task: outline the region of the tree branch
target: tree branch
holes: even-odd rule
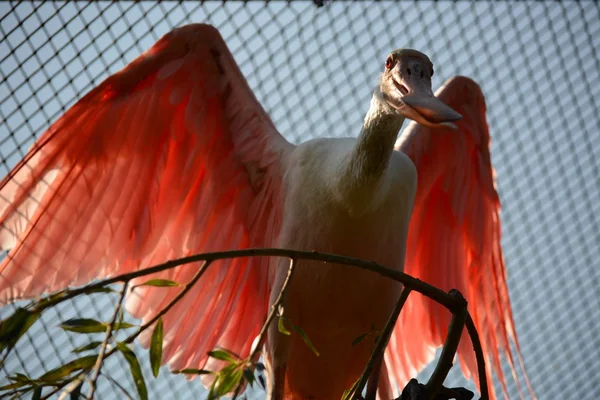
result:
[[[355,258],[317,252],[272,248],[260,248],[206,253],[198,254],[169,261],[155,266],[105,279],[83,287],[66,291],[64,295],[56,299],[46,299],[41,302],[51,306],[85,293],[102,288],[114,283],[128,281],[143,276],[175,268],[182,265],[202,261],[211,261],[230,258],[271,256],[318,261],[348,265],[371,271],[399,282],[412,289],[427,296],[452,311],[457,310],[461,307],[461,303],[457,301],[442,290],[425,282],[399,271],[385,267],[374,262],[366,261]]]
[[[269,314],[266,321],[263,325],[259,334],[259,338],[257,342],[250,355],[249,360],[253,363],[261,351],[262,346],[267,334],[269,326],[277,314],[279,308],[283,303],[288,286],[293,276],[296,265],[296,259],[291,257],[290,262],[288,270],[287,275],[283,283],[282,287],[276,300],[272,306]]]
[[[356,399],[360,396],[369,378],[374,367],[375,362],[378,360],[380,355],[382,356],[384,351],[387,346],[390,336],[394,328],[400,313],[412,289],[404,286],[398,300],[395,305],[384,327],[368,362],[357,384],[354,389],[354,393],[351,394],[351,398]]]
[[[460,310],[453,312],[453,316],[448,329],[448,333],[439,359],[434,371],[426,385],[427,392],[430,398],[434,398],[442,386],[453,364],[454,357],[455,357],[462,334],[465,322],[467,311],[467,303],[463,296],[457,290],[451,289],[449,295],[454,297],[459,301],[463,301],[463,306]]]
[[[479,336],[471,316],[467,311],[466,319],[465,323],[468,334],[469,333],[473,346],[476,356],[478,370],[479,384],[481,396],[480,400],[489,400],[489,395],[487,377],[485,364],[485,360]]]
[[[112,336],[114,325],[117,319],[127,290],[128,282],[125,282],[122,287],[119,299],[112,316],[110,322],[107,327],[105,336],[100,348],[99,354],[95,364],[89,384],[88,398],[93,400],[96,387],[96,383],[100,373],[108,344]]]
[[[69,384],[65,386],[63,391],[58,398],[58,400],[66,400],[68,395],[70,399],[74,397],[78,398],[80,397],[87,398],[79,393],[76,393],[76,391],[79,392],[84,381],[88,373],[87,371],[77,374],[76,378],[72,380]]]
[[[212,262],[212,260],[205,260],[196,273],[188,283],[184,285],[180,293],[171,300],[165,307],[146,323],[140,326],[138,330],[123,341],[123,343],[130,344],[144,331],[170,310],[173,306],[185,296],[206,271]],[[106,358],[118,350],[113,348],[107,353]]]
[[[205,261],[196,273],[188,283],[184,285],[180,293],[159,312],[151,319],[146,323],[140,326],[136,332],[126,338],[122,343],[130,344],[143,332],[167,312],[180,300],[185,296],[185,295],[201,277],[212,262],[212,260],[205,260]],[[113,348],[104,354],[103,360],[109,357],[117,351],[117,347],[113,347]],[[57,392],[53,391],[42,399],[46,399]],[[125,280],[127,282],[133,278]],[[92,396],[88,398],[92,400]],[[92,286],[91,284],[86,287]]]
[[[267,335],[269,326],[279,311],[279,307],[282,306],[288,286],[293,276],[295,269],[297,260],[294,258],[290,258],[290,263],[287,274],[277,298],[271,307],[270,313],[262,327],[257,340],[248,359],[251,364],[250,368],[254,370],[255,363],[258,359],[264,342]],[[233,396],[234,400],[238,395],[242,385],[238,385]]]
[[[484,359],[480,341],[472,319],[466,310],[464,298],[451,295],[427,283],[399,271],[387,268],[375,263],[354,258],[315,252],[270,248],[226,251],[198,254],[166,262],[155,266],[129,273],[123,274],[75,289],[66,290],[59,295],[50,296],[31,305],[33,311],[42,311],[47,308],[82,294],[100,290],[109,285],[119,282],[128,282],[133,279],[178,267],[185,264],[205,261],[191,280],[185,285],[180,293],[164,308],[123,342],[130,344],[144,331],[170,310],[191,288],[200,278],[209,266],[211,262],[215,260],[239,257],[260,257],[269,256],[290,258],[291,264],[282,291],[276,302],[283,301],[283,293],[293,274],[294,260],[302,259],[348,265],[373,272],[401,283],[405,286],[400,297],[379,339],[354,393],[359,396],[373,368],[378,355],[383,353],[401,309],[411,290],[417,291],[444,306],[454,314],[466,312],[466,327],[473,343],[477,361],[482,399],[488,400],[488,391]],[[258,355],[269,325],[278,309],[273,308],[259,336],[259,341],[251,353],[252,359]],[[117,348],[113,348],[105,354],[104,359],[113,354]],[[447,338],[452,346],[456,338]],[[443,375],[445,365],[438,374]],[[457,329],[451,324],[451,331]],[[432,384],[438,382],[436,377]],[[460,319],[455,324],[460,325]]]

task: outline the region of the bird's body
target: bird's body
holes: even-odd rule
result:
[[[492,367],[504,381],[499,364],[499,348],[510,355],[509,339],[515,339],[500,247],[499,204],[494,186],[483,95],[475,83],[465,78],[452,79],[438,95],[464,114],[457,127],[447,122],[461,117],[431,93],[432,64],[426,56],[414,50],[393,51],[388,57],[365,118],[357,139],[315,139],[294,147],[281,136],[252,93],[220,34],[210,26],[198,24],[179,28],[166,35],[148,51],[86,95],[47,130],[0,184],[0,245],[10,253],[0,264],[0,301],[5,303],[127,272],[195,253],[257,247],[278,247],[326,252],[370,260],[400,271],[406,258],[410,273],[443,287],[450,285],[466,294],[488,358],[488,375]],[[370,354],[372,341],[365,340],[352,347],[353,340],[374,328],[381,329],[401,289],[398,283],[355,268],[300,260],[284,302],[284,317],[306,332],[321,356],[317,357],[298,334],[283,335],[272,325],[263,353],[267,362],[271,399],[338,399],[360,374]],[[164,317],[163,360],[173,369],[196,368],[211,369],[222,365],[207,353],[220,346],[246,358],[286,275],[285,265],[257,257],[216,262]],[[381,371],[379,396],[391,397],[394,384],[401,385],[431,359],[431,348],[439,346],[449,318],[428,302],[409,302],[407,314],[424,323],[396,325]],[[146,322],[176,297],[179,289],[143,286],[127,294],[127,311]],[[195,264],[158,273],[156,277],[187,283],[195,273]],[[465,340],[458,351],[468,375],[475,370],[471,348]],[[396,152],[393,146],[406,117],[430,128],[412,126]],[[445,153],[439,143],[455,145],[452,157]],[[149,345],[150,331],[140,337],[142,344]]]
[[[339,190],[347,184],[336,180],[338,173],[351,158],[357,139],[316,139],[300,145],[291,155],[288,169],[284,177],[285,204],[280,247],[286,248],[317,251],[369,260],[397,269],[402,269],[408,222],[416,189],[416,171],[410,159],[402,153],[390,151],[389,165],[381,177],[376,178],[376,182],[364,182],[367,189],[352,198],[352,193]],[[357,268],[326,263],[300,260],[286,297],[285,315],[304,330],[320,353],[318,358],[298,335],[288,336],[278,334],[276,326],[270,337],[272,349],[279,363],[285,363],[288,374],[287,385],[302,398],[334,398],[352,385],[361,373],[370,355],[372,340],[352,346],[353,341],[360,335],[370,331],[372,326],[382,329],[402,286],[393,281]],[[276,296],[278,284],[271,295]],[[280,266],[277,271],[285,271],[284,266]]]

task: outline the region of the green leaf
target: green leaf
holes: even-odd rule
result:
[[[85,291],[85,294],[104,293],[118,293],[115,290],[108,287],[99,287],[95,288],[92,288]]]
[[[21,373],[17,373],[13,376],[9,377],[9,379],[18,382],[28,382],[28,383],[32,381],[33,380],[26,375]]]
[[[356,388],[360,379],[360,376],[354,383],[351,388],[344,391],[342,396],[342,400],[352,400],[352,395]]]
[[[106,325],[98,321],[92,319],[80,318],[74,318],[63,322],[60,326],[63,330],[70,331],[78,333],[91,333],[106,332]]]
[[[113,326],[113,331],[130,328],[137,327],[137,325],[129,323],[123,322],[115,322]]]
[[[310,340],[307,334],[298,326],[292,323],[292,327],[295,331],[301,335],[305,343],[313,352],[316,356],[320,356],[320,354],[316,348],[314,346]]]
[[[208,352],[210,353],[207,354],[211,357],[219,360],[233,362],[231,363],[237,362],[237,357],[230,352],[225,349],[219,349]]]
[[[76,348],[71,351],[74,353],[78,353],[86,351],[95,349],[101,345],[103,343],[99,341],[93,341],[86,345],[81,346]]]
[[[225,395],[230,392],[234,390],[241,382],[243,376],[243,372],[239,365],[231,364],[221,370],[217,375],[210,390],[209,395],[209,399],[215,399]]]
[[[244,368],[243,371],[243,376],[245,380],[249,383],[252,388],[254,383],[255,379],[253,371],[249,368]]]
[[[226,395],[228,393],[232,391],[241,384],[241,381],[243,377],[243,369],[237,368],[225,377],[220,386],[219,390],[222,395]]]
[[[26,386],[29,384],[26,382],[16,382],[14,383],[13,383],[6,385],[0,387],[0,391],[6,391],[20,388],[24,386]]]
[[[355,338],[352,342],[352,347],[356,346],[359,343],[371,332],[367,332],[365,333],[364,333]]]
[[[106,332],[108,324],[91,319],[81,318],[75,318],[63,322],[60,326],[63,330],[78,333],[95,333]],[[113,331],[135,327],[136,325],[128,323],[122,322],[116,322],[113,326]]]
[[[124,356],[129,365],[136,388],[139,395],[142,400],[147,400],[148,398],[147,390],[140,364],[134,352],[128,347],[123,343],[118,343],[117,348]]]
[[[138,287],[143,286],[168,287],[175,287],[180,286],[182,285],[172,280],[160,279],[151,279],[141,284],[133,286],[132,290]]]
[[[32,400],[39,400],[41,399],[42,391],[42,387],[37,387],[34,391],[32,395]]]
[[[65,364],[59,367],[49,371],[42,375],[39,379],[45,382],[54,382],[58,380],[66,377],[75,371],[91,369],[95,364],[98,357],[97,355],[91,355],[76,359]]]
[[[162,318],[159,318],[155,326],[152,336],[151,340],[150,353],[150,361],[152,370],[154,377],[158,377],[162,359],[163,331],[163,325]]]
[[[13,383],[6,385],[0,387],[0,391],[4,391],[9,390],[21,388],[21,387],[30,385],[34,385],[37,383],[26,375],[21,373],[17,373],[14,375],[7,378],[13,382]]]
[[[291,335],[291,332],[285,327],[285,323],[284,321],[285,317],[284,316],[280,316],[278,322],[278,331],[283,334],[286,335]]]
[[[17,342],[37,320],[40,317],[41,313],[36,311],[30,311],[23,308],[18,308],[11,316],[0,322],[0,351],[4,350],[7,347],[13,347]]]
[[[194,374],[198,375],[213,374],[214,372],[206,370],[189,368],[187,369],[170,371],[174,374]]]
[[[347,389],[343,392],[341,400],[350,400],[350,396],[352,391],[352,389]]]

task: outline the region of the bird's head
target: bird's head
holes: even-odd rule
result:
[[[433,95],[431,83],[431,78],[434,72],[432,63],[426,55],[418,51],[410,49],[399,49],[393,51],[387,58],[385,62],[385,69],[379,79],[378,93],[389,106],[401,115],[425,126],[434,127],[456,127],[451,121],[461,120],[462,116]]]

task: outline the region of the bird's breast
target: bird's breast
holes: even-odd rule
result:
[[[352,146],[337,145],[330,149],[322,145],[316,150],[312,149],[301,151],[293,157],[284,179],[285,197],[280,243],[281,247],[305,250],[313,250],[359,258],[380,263],[390,268],[401,269],[403,265],[404,252],[409,220],[413,205],[417,180],[415,167],[407,156],[397,152],[393,153],[387,170],[376,191],[371,188],[364,188],[378,198],[373,207],[364,207],[369,211],[357,215],[353,213],[340,201],[336,191],[336,166]],[[357,272],[355,268],[349,267],[349,271]]]
[[[289,357],[287,363],[289,384],[294,385],[311,385],[296,390],[319,397],[327,392],[320,391],[325,385],[334,387],[343,386],[361,370],[369,356],[373,337],[364,345],[352,346],[353,339],[373,328],[381,330],[402,288],[398,283],[375,273],[351,266],[300,260],[286,296],[284,314],[291,322],[304,330],[322,356],[316,358],[299,337],[288,339],[276,334],[271,346],[284,346]],[[331,166],[323,165],[321,161],[300,156],[292,160],[284,182],[286,193],[279,247],[292,249],[323,252],[373,261],[387,267],[399,270],[403,268],[407,230],[416,188],[416,171],[407,156],[395,153],[390,161],[390,167],[377,206],[358,216],[352,214],[337,201],[330,179],[332,171]],[[279,265],[275,270],[275,282],[272,299],[276,296],[286,274],[285,265]]]
[[[334,178],[336,161],[344,156],[343,152],[351,149],[351,143],[344,149],[344,143],[328,148],[326,143],[317,142],[318,148],[309,148],[293,157],[284,182],[286,192],[281,234],[279,245],[284,248],[331,253],[376,262],[389,268],[402,269],[404,260],[406,237],[416,189],[416,172],[412,163],[404,154],[394,152],[390,160],[388,170],[381,184],[377,206],[358,216],[353,215],[336,200]],[[365,314],[385,313],[392,307],[400,286],[387,278],[350,266],[317,262],[299,261],[288,297],[289,308],[297,310],[297,318],[306,319],[317,324],[326,319],[335,324],[349,325],[354,324],[365,325]],[[285,268],[278,268],[279,283],[283,279]]]
[[[322,252],[373,261],[386,267],[401,270],[403,266],[407,227],[413,200],[401,192],[389,192],[379,208],[359,217],[353,217],[335,204],[327,194],[317,194],[313,200],[305,199],[296,204],[293,210],[288,210],[284,219],[280,246],[284,248]],[[296,309],[299,319],[309,319],[317,325],[327,320],[340,327],[354,324],[370,326],[373,321],[366,321],[366,316],[387,313],[400,289],[400,285],[375,273],[351,266],[300,260],[297,265],[294,279],[288,295],[290,307]],[[286,268],[277,268],[283,272]]]

